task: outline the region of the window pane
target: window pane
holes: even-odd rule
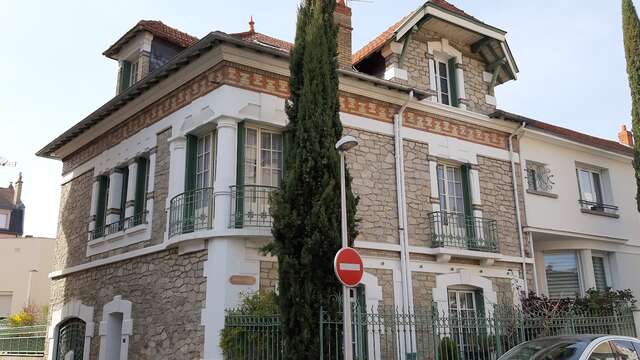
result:
[[[612,350],[609,342],[604,342],[596,347],[593,351],[589,357],[589,360],[616,360]]]
[[[618,355],[618,359],[623,360],[637,360],[639,359],[638,355],[635,350],[633,343],[629,341],[625,341],[615,340],[612,344],[613,349],[616,353]]]
[[[544,259],[545,269],[549,294],[550,298],[570,297],[578,295],[580,290],[577,263],[577,258],[575,253],[563,253],[559,254],[545,254]]]
[[[602,194],[602,190],[600,178],[600,174],[596,173],[591,173],[591,174],[593,178],[595,201],[599,204],[603,203]]]
[[[442,77],[446,78],[447,76],[447,64],[443,62],[438,62],[439,72],[440,77]]]
[[[604,290],[607,286],[605,268],[604,262],[604,258],[599,256],[594,256],[592,258],[596,288],[598,290]]]
[[[592,189],[590,173],[585,170],[578,170],[579,184],[581,192],[582,199],[588,201],[595,201],[593,194],[593,189]]]

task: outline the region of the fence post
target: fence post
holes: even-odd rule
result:
[[[640,308],[636,308],[638,307],[632,309],[633,319],[634,324],[633,328],[635,332],[635,335],[633,336],[639,336],[640,334]]]
[[[323,352],[324,348],[323,335],[323,308],[321,305],[320,309],[319,326],[319,330],[320,350],[320,360],[323,360]]]

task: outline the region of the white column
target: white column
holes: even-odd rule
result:
[[[455,71],[457,91],[458,93],[458,107],[462,109],[467,109],[466,105],[464,102],[466,99],[464,79],[464,74],[462,66],[462,60],[460,57],[456,57]]]
[[[583,289],[581,290],[585,291],[596,287],[595,278],[592,259],[592,253],[590,249],[582,249],[578,251],[578,259],[580,263],[581,275]]]
[[[125,214],[125,218],[133,217],[134,213],[135,198],[136,192],[138,163],[134,159],[128,166],[128,183],[126,184],[127,188],[126,207]]]
[[[186,137],[183,135],[178,135],[169,139],[170,158],[169,175],[169,181],[168,192],[166,200],[166,206],[168,207],[171,199],[175,196],[183,192],[185,188],[186,155]]]
[[[123,176],[119,169],[114,169],[110,175],[109,185],[109,189],[107,205],[107,210],[106,223],[107,225],[118,221],[120,217],[119,210],[120,210],[121,200],[123,181]]]
[[[428,56],[429,76],[429,89],[433,91],[435,93],[437,93],[437,84],[435,62],[434,54],[430,53],[426,56]],[[429,100],[433,102],[438,102],[437,94],[429,97]]]
[[[92,186],[92,194],[90,210],[90,216],[89,231],[91,231],[95,230],[95,225],[97,210],[97,205],[99,194],[99,182],[98,177],[95,177]]]
[[[216,152],[217,156],[216,163],[216,178],[214,186],[215,198],[215,210],[214,229],[225,229],[229,227],[230,217],[230,186],[235,185],[236,181],[237,145],[237,120],[228,118],[222,118],[218,120],[217,131],[217,147]]]

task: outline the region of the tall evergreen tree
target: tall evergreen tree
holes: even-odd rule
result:
[[[634,6],[631,0],[622,0],[622,7],[624,45],[627,64],[627,70],[632,101],[632,128],[634,143],[634,164],[637,189],[636,198],[638,211],[640,211],[640,22]]]
[[[279,300],[284,347],[284,359],[311,359],[319,356],[319,319],[321,306],[337,308],[329,299],[340,293],[340,287],[333,272],[333,257],[341,246],[340,175],[340,164],[339,155],[334,146],[342,135],[342,127],[339,116],[337,61],[337,28],[332,20],[336,0],[303,0],[298,12],[295,43],[290,55],[290,96],[285,107],[289,120],[284,136],[285,140],[284,175],[281,189],[272,196],[273,234],[275,240],[264,249],[278,257],[279,269]],[[351,190],[351,178],[347,175],[347,198],[350,242],[356,237],[355,214],[357,201]]]

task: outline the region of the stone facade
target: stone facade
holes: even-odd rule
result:
[[[395,305],[394,296],[394,286],[393,271],[389,269],[383,269],[365,268],[365,272],[375,276],[378,280],[378,284],[382,289],[382,300],[379,304],[379,306],[389,307],[393,307]]]
[[[409,238],[409,244],[413,246],[430,246],[431,242],[429,235],[428,213],[432,211],[432,207],[430,201],[430,180],[428,156],[429,149],[428,144],[404,140],[404,147],[405,189],[406,194],[407,212],[407,219]]]
[[[204,307],[206,284],[206,279],[203,274],[203,266],[208,254],[204,251],[179,256],[177,249],[172,249],[76,273],[53,280],[50,307],[52,313],[73,299],[79,300],[83,305],[93,307],[94,311],[93,320],[96,325],[95,333],[91,341],[90,359],[98,359],[100,340],[97,326],[102,319],[102,307],[117,295],[132,302],[133,333],[130,338],[129,351],[129,358],[139,360],[172,359],[198,359],[202,357],[204,329],[201,325],[201,312]]]
[[[436,286],[436,278],[437,274],[433,273],[419,272],[412,272],[412,281],[414,309],[415,308],[417,312],[422,312],[431,311],[433,299],[433,290]]]
[[[345,129],[345,133],[357,137],[359,145],[347,153],[346,162],[353,180],[353,190],[360,198],[358,209],[358,215],[360,219],[358,240],[376,242],[399,244],[398,235],[398,225],[394,147],[394,142],[392,137],[355,129]]]
[[[274,261],[260,261],[260,267],[259,290],[261,292],[271,292],[277,290],[278,280],[278,263]]]
[[[483,217],[496,220],[498,225],[498,232],[500,244],[500,252],[505,255],[520,256],[520,252],[517,225],[511,166],[509,162],[481,156],[478,156],[478,166],[480,181],[480,192],[482,205]],[[525,224],[523,197],[521,194],[520,199],[521,219],[524,227]],[[517,176],[519,189],[522,190],[522,181],[519,169],[517,165]]]

